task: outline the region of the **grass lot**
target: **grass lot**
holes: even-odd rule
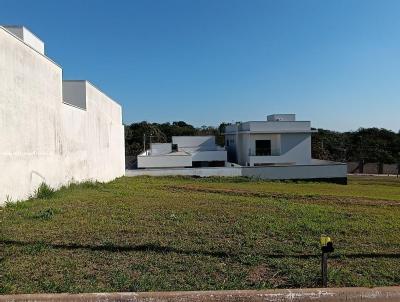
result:
[[[70,292],[242,289],[297,287],[316,287],[319,283],[320,258],[318,241],[321,232],[332,236],[336,249],[329,261],[329,274],[330,286],[375,286],[400,284],[400,179],[385,177],[351,177],[348,186],[318,183],[262,182],[239,178],[213,178],[207,179],[138,177],[134,178],[121,178],[108,184],[88,183],[61,189],[49,197],[10,204],[0,209],[0,293]]]

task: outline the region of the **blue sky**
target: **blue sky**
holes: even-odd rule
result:
[[[333,1],[311,0],[240,1],[211,0],[75,1],[44,1],[0,0],[0,24],[23,24],[46,42],[47,55],[62,66],[64,79],[88,79],[123,105],[124,123],[144,120],[158,122],[183,120],[196,125],[217,125],[221,122],[256,120],[262,120],[270,113],[297,113],[298,120],[312,120],[312,126],[341,131],[373,126],[383,127],[398,131],[400,127],[400,1],[337,0]]]

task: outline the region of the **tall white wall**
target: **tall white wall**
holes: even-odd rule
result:
[[[87,111],[62,103],[62,69],[46,57],[33,49],[0,26],[0,193],[0,205],[7,199],[17,200],[27,198],[43,182],[56,188],[71,181],[91,180],[107,181],[124,174],[124,137],[121,119],[121,107],[91,85],[87,83]]]
[[[45,181],[52,186],[58,185],[61,180],[59,172],[62,167],[61,161],[62,143],[62,124],[60,119],[61,109],[61,90],[62,72],[61,68],[4,30],[0,27],[0,161],[0,204],[8,197],[14,199],[20,199],[25,198],[36,189],[41,182]]]
[[[93,137],[88,140],[88,160],[89,178],[96,179],[103,181],[108,181],[118,176],[123,176],[125,172],[124,128],[122,121],[122,108],[105,94],[87,82],[86,90],[87,100],[87,108],[88,134]]]

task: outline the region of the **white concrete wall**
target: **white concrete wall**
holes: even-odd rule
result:
[[[66,151],[64,154],[64,171],[66,180],[71,179],[78,181],[89,179],[101,181],[108,181],[123,175],[125,167],[124,146],[124,130],[121,119],[121,107],[111,99],[87,81],[82,81],[85,90],[87,109],[83,110],[63,103],[62,119],[64,127],[64,147]]]
[[[170,143],[152,143],[150,147],[151,149],[150,155],[158,155],[167,154],[172,152],[172,144]]]
[[[267,121],[295,121],[296,119],[296,115],[294,114],[272,114],[267,116]]]
[[[26,43],[42,54],[46,53],[45,52],[44,42],[36,36],[30,31],[27,28],[23,27],[23,33],[24,37],[23,39],[25,43]]]
[[[64,104],[62,94],[62,71],[59,66],[12,35],[0,26],[0,194],[0,205],[8,198],[14,200],[26,199],[43,182],[55,188],[72,181],[89,180],[108,181],[124,174],[124,136],[121,113],[121,107],[89,84],[87,84],[87,111]]]
[[[242,176],[259,178],[262,179],[313,179],[340,178],[347,178],[347,164],[328,164],[326,165],[307,165],[285,166],[256,167],[242,167]]]
[[[271,142],[271,155],[280,155],[281,153],[281,135],[279,134],[250,134],[249,140],[249,144],[248,148],[250,148],[250,152],[249,156],[253,156],[256,155],[256,141],[259,140],[270,140]]]
[[[215,137],[213,136],[173,136],[172,139],[172,143],[178,145],[178,148],[188,148],[206,150],[211,150],[216,148],[215,141]]]
[[[225,151],[198,151],[200,152],[196,152],[192,153],[192,161],[227,161],[227,152]]]
[[[61,111],[61,90],[62,72],[61,68],[33,49],[29,47],[0,27],[0,163],[0,204],[4,202],[7,196],[13,199],[24,199],[36,189],[41,182],[45,181],[52,186],[56,186],[61,183],[60,171],[62,167],[61,157],[62,149],[62,124],[60,119]]]
[[[257,163],[259,164],[266,163],[291,163],[299,165],[307,164],[311,164],[311,135],[307,133],[287,133],[273,136],[262,134],[251,134],[250,139],[251,155],[248,160],[251,166]],[[259,139],[263,139],[271,139],[272,156],[255,156],[255,141]]]
[[[192,167],[192,159],[191,155],[187,155],[179,154],[181,155],[173,154],[170,155],[157,155],[153,156],[139,155],[137,156],[137,160],[138,168],[160,168],[181,167]]]
[[[280,179],[316,179],[345,178],[347,177],[347,169],[346,164],[327,163],[327,164],[319,163],[321,164],[310,165],[288,166],[260,167],[226,167],[204,168],[180,168],[158,169],[150,169],[128,170],[126,172],[126,176],[138,176],[142,175],[159,176],[181,175],[190,176],[210,177],[213,176],[229,177],[242,176],[269,180]]]
[[[239,125],[239,131],[248,131],[269,133],[292,132],[300,132],[311,131],[311,122],[307,121],[251,121],[249,122],[245,122]]]
[[[41,40],[26,28],[22,26],[5,26],[6,29],[13,34],[30,46],[42,54],[46,53],[45,52],[44,47],[44,42]]]
[[[230,132],[225,135],[225,139],[234,140],[234,144],[231,143],[227,150],[229,154],[228,156],[230,160],[234,160],[239,164],[243,166],[252,166],[255,164],[281,163],[304,164],[309,164],[311,160],[311,133],[303,132],[295,133],[276,133]],[[271,156],[256,156],[256,140],[271,140]],[[276,124],[303,123],[301,122],[259,122],[260,127],[265,124]],[[243,127],[248,127],[250,130],[250,124],[259,124],[256,122],[249,122]],[[232,132],[236,127],[232,127]],[[309,122],[306,122],[309,126]]]
[[[190,176],[209,177],[213,176],[226,177],[232,177],[241,176],[241,168],[229,167],[208,167],[204,168],[180,168],[158,169],[148,169],[126,170],[126,176],[130,177],[147,175],[150,176]]]

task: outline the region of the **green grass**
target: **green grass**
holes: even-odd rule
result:
[[[108,184],[90,183],[75,185],[26,201],[7,205],[0,209],[0,293],[77,292],[182,290],[249,289],[319,286],[320,255],[318,242],[321,233],[332,236],[336,249],[329,261],[329,286],[372,286],[400,284],[400,179],[385,177],[351,177],[348,186],[319,183],[264,182],[238,178],[216,178],[198,179],[179,177],[139,177],[118,179]]]

